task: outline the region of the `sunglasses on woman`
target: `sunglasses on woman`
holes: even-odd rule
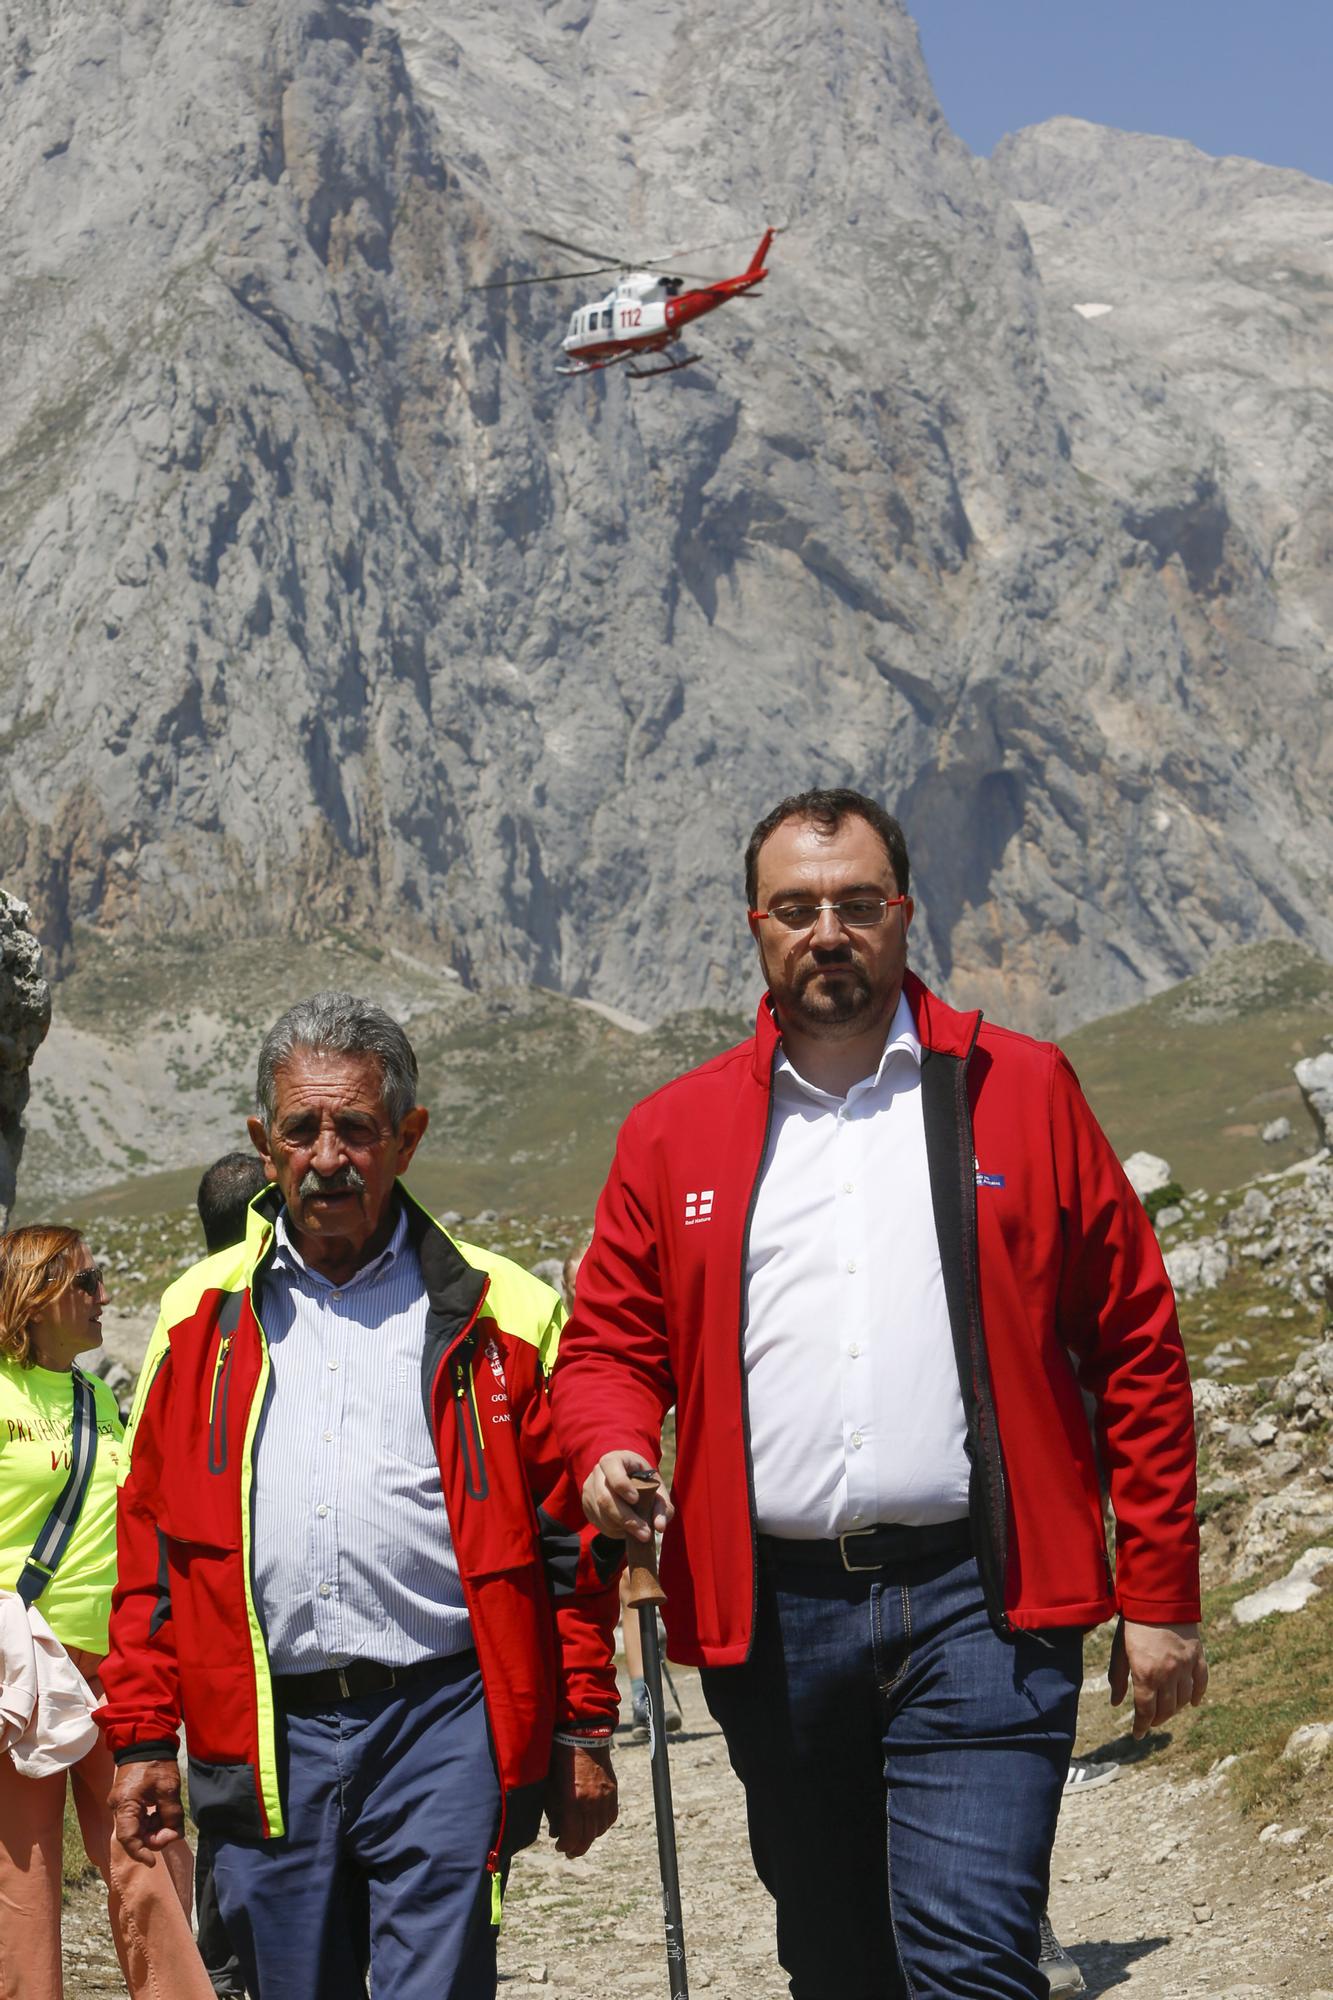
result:
[[[104,1275],[101,1265],[94,1264],[75,1273],[71,1281],[72,1287],[95,1299],[104,1282]]]

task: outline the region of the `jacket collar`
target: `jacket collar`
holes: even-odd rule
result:
[[[923,1050],[965,1059],[970,1055],[980,1029],[982,1018],[980,1009],[962,1013],[951,1008],[930,991],[910,969],[904,977],[904,991]],[[754,1041],[753,1069],[756,1079],[767,1086],[771,1076],[774,1058],[781,1036],[771,995],[766,991],[759,1004]]]
[[[446,1321],[464,1323],[473,1317],[488,1287],[484,1274],[469,1263],[437,1220],[417,1202],[401,1179],[396,1184],[396,1199],[406,1213],[408,1238],[418,1254],[430,1306]],[[282,1209],[282,1196],[276,1182],[271,1182],[251,1201],[246,1242],[247,1261],[252,1280],[267,1263],[274,1245],[276,1220]]]

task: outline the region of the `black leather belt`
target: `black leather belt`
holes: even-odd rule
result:
[[[761,1558],[774,1567],[795,1567],[859,1573],[912,1563],[947,1555],[961,1556],[972,1549],[972,1531],[969,1518],[928,1525],[880,1524],[863,1530],[849,1531],[831,1540],[795,1540],[760,1534],[757,1539]]]
[[[351,1660],[341,1667],[301,1674],[275,1675],[272,1681],[275,1704],[280,1713],[314,1711],[336,1705],[346,1700],[406,1687],[437,1674],[444,1665],[463,1661],[467,1655],[459,1654],[442,1659],[431,1658],[408,1666],[392,1667],[368,1660]]]

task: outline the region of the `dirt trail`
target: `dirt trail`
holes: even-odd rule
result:
[[[1052,1913],[1059,1935],[1080,1962],[1090,1996],[1115,1995],[1117,2000],[1333,2000],[1333,1839],[1260,1844],[1227,1803],[1221,1779],[1168,1780],[1149,1760],[1126,1765],[1117,1781],[1066,1802],[1053,1868]],[[500,1948],[501,2000],[664,2000],[666,1985],[647,1751],[625,1743],[615,1753],[622,1789],[621,1822],[585,1861],[567,1864],[546,1842],[517,1857]],[[686,1722],[672,1749],[692,1992],[717,2000],[787,2000],[787,1985],[773,1956],[771,1907],[750,1868],[741,1795],[693,1674],[675,1670]],[[92,1888],[78,1893],[65,1914],[70,1998],[124,1993],[105,1934],[105,1898]]]

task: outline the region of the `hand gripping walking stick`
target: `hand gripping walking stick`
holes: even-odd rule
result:
[[[657,1622],[657,1606],[666,1599],[657,1576],[655,1535],[645,1542],[627,1538],[629,1577],[627,1600],[638,1616],[649,1717],[649,1742],[659,1864],[661,1878],[670,2000],[688,2000],[685,1946],[662,1686],[663,1665]],[[642,1508],[648,1508],[661,1483],[654,1474],[635,1476]]]

